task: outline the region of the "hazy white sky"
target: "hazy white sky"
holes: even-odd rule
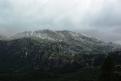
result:
[[[119,42],[120,44],[121,38],[121,0],[0,0],[0,33],[3,34],[12,34],[18,32],[20,32],[26,30],[30,30],[45,29],[49,28],[50,29],[58,30],[62,29],[61,30],[67,29],[65,30],[77,30],[83,32],[85,32],[89,34],[97,37],[107,41],[110,41]]]

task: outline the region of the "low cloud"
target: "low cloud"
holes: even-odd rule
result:
[[[91,35],[102,39],[106,41],[120,42],[121,41],[120,37],[121,31],[120,33],[121,27],[120,29],[121,23],[121,1],[119,0],[0,0],[0,34],[12,34],[23,31],[28,30],[46,29],[63,30],[73,30],[77,31],[86,32]]]

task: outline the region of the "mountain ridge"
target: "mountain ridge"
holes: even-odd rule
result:
[[[113,47],[114,51],[116,49],[120,49],[121,47],[121,46],[116,44],[112,43],[109,42],[109,43],[96,39],[96,38],[81,34],[81,33],[71,31],[65,30],[57,31],[47,29],[43,30],[29,31],[27,31],[18,33],[14,35],[7,38],[8,37],[0,36],[1,41],[2,40],[9,40],[7,41],[13,40],[25,38],[29,38],[39,40],[43,39],[41,40],[46,40],[56,42],[66,42],[67,44],[80,46],[81,43],[84,47],[85,44],[85,46],[96,45],[106,46]]]
[[[51,38],[53,34],[53,38],[55,36],[57,38],[57,36],[62,38],[64,38],[64,34],[65,36],[67,34],[72,36],[73,37],[80,37],[78,36],[86,37],[86,36],[80,33],[66,30],[59,31],[55,31],[46,29],[44,30],[31,31],[27,31],[19,33],[18,33],[12,36],[13,38],[17,38],[28,37],[40,37],[40,38],[44,37],[44,35],[46,40],[48,35],[48,38],[50,36]],[[56,36],[54,35],[58,35]],[[89,38],[89,37],[88,36],[88,38]],[[90,38],[91,38],[91,37],[90,36]],[[43,39],[44,39],[45,38],[43,38]],[[58,38],[58,39],[59,39],[60,38]]]

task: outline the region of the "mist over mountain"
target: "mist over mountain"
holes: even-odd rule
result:
[[[0,81],[121,81],[121,0],[0,0]]]
[[[0,3],[0,34],[7,35],[12,35],[18,32],[20,32],[28,30],[28,31],[42,29],[61,30],[69,30],[73,31],[86,32],[88,35],[93,36],[105,41],[115,42],[116,43],[121,44],[121,31],[121,23],[121,9],[120,0],[60,0],[19,0],[21,1],[15,0],[1,0]]]
[[[112,43],[108,43],[82,34],[76,32],[63,30],[63,31],[43,30],[38,30],[36,31],[27,31],[19,33],[16,34],[8,38],[4,38],[2,35],[0,38],[0,79],[7,80],[43,80],[41,79],[46,80],[48,79],[50,81],[56,79],[60,81],[70,80],[71,77],[74,81],[79,79],[80,75],[82,78],[79,80],[85,80],[89,81],[91,79],[95,81],[97,79],[93,77],[99,77],[98,73],[100,72],[97,72],[104,62],[106,58],[111,52],[116,51],[121,49],[121,46]],[[87,76],[88,74],[91,78],[86,78]],[[120,65],[120,61],[118,61],[119,63]],[[67,74],[69,73],[70,75]]]

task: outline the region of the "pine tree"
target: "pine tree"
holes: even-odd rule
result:
[[[113,79],[113,71],[114,67],[113,58],[112,60],[111,56],[109,56],[105,59],[104,63],[101,68],[101,74],[99,80],[100,81],[113,81],[114,77]]]

